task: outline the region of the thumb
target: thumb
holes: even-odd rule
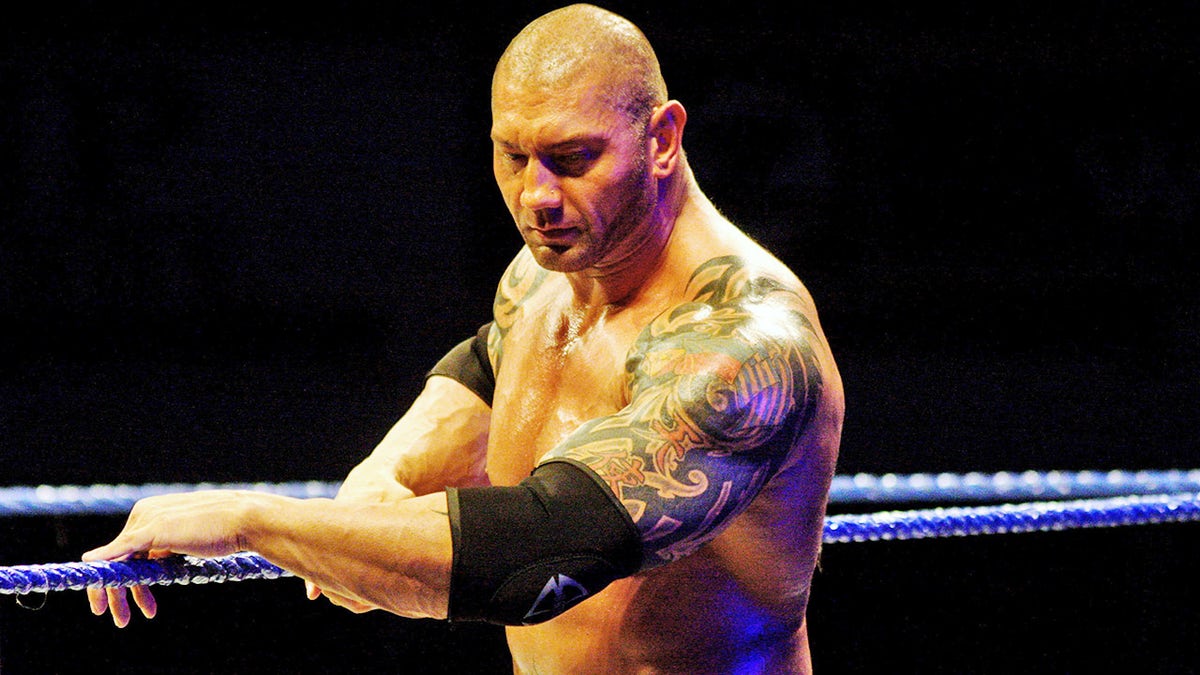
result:
[[[93,562],[113,560],[120,556],[112,551],[117,550],[110,544],[85,552],[80,558],[85,562]]]
[[[84,553],[80,558],[85,562],[108,561],[123,560],[143,550],[139,547],[133,546],[119,538],[107,544]]]

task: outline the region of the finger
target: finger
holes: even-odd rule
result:
[[[115,625],[119,628],[123,628],[128,625],[131,616],[127,598],[126,590],[123,588],[106,588],[108,596],[108,605]]]
[[[86,590],[91,610],[94,615],[98,616],[102,615],[107,611],[108,605],[108,596],[105,588],[93,588],[89,587]]]
[[[157,603],[155,598],[148,587],[144,586],[134,586],[131,589],[134,600],[144,617],[151,620],[156,615],[157,609]]]

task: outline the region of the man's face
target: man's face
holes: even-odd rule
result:
[[[650,216],[655,204],[655,189],[648,173],[646,134],[632,128],[626,116],[605,102],[587,81],[560,91],[533,90],[498,80],[492,100],[493,169],[500,190],[524,240],[540,266],[562,272],[577,272],[616,264],[637,246],[639,235],[652,225]]]

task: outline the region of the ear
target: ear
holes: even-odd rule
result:
[[[650,155],[653,175],[659,179],[666,178],[676,171],[682,155],[682,137],[687,117],[686,109],[677,101],[671,100],[659,106],[653,111],[649,123],[649,138],[651,142]]]

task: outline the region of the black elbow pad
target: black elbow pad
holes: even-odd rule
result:
[[[487,351],[487,339],[492,323],[490,322],[481,326],[475,336],[460,343],[438,361],[434,368],[428,372],[426,377],[440,375],[456,380],[478,395],[484,402],[492,406],[495,383],[494,374]]]
[[[453,488],[447,490],[453,545],[453,559],[449,608],[451,621],[482,621],[505,625],[530,625],[550,619],[601,590],[614,580],[637,572],[643,556],[639,534],[626,510],[591,471],[568,460],[555,460],[537,467],[531,476],[515,487]]]

